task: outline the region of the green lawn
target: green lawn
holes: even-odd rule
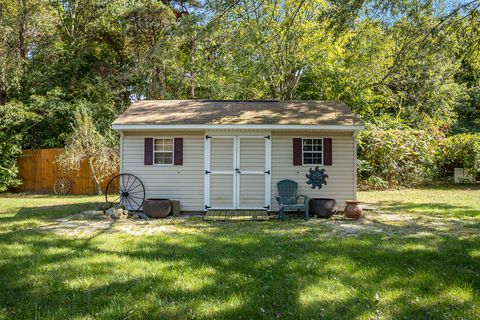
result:
[[[0,319],[267,319],[480,319],[480,190],[437,188],[391,192],[362,192],[358,196],[379,210],[375,213],[369,213],[363,222],[303,220],[256,222],[205,222],[195,218],[142,222],[134,221],[116,222],[106,228],[85,232],[63,234],[51,226],[59,226],[57,219],[91,208],[102,198],[96,197],[72,197],[0,195]],[[139,230],[151,228],[161,232],[140,235],[123,231],[132,224]]]
[[[364,201],[370,202],[374,202],[381,208],[389,211],[401,213],[415,213],[432,215],[437,215],[443,217],[455,217],[459,218],[472,217],[480,218],[480,188],[468,186],[456,186],[448,185],[425,189],[415,189],[392,191],[386,191],[380,192],[376,191],[359,193],[359,198]]]

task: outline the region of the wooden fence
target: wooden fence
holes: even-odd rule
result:
[[[53,184],[58,177],[66,177],[70,179],[72,183],[72,187],[69,194],[95,194],[95,185],[91,177],[91,172],[86,161],[81,164],[79,172],[65,173],[56,162],[57,156],[63,152],[63,148],[55,148],[53,149],[45,149],[23,150],[21,155],[17,159],[17,165],[19,169],[19,176],[22,180],[23,184],[19,189],[23,191],[39,193],[54,193],[53,188]],[[101,184],[102,191],[104,191],[109,179],[105,179]]]

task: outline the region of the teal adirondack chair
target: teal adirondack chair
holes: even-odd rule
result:
[[[279,214],[279,219],[283,221],[285,220],[285,212],[291,212],[304,211],[305,215],[305,220],[309,220],[309,197],[304,195],[297,195],[298,185],[295,181],[288,179],[277,182],[277,186],[279,195],[276,198],[280,207]],[[303,203],[298,203],[298,198],[303,198]]]

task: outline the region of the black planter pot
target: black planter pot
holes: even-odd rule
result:
[[[162,218],[166,217],[171,213],[172,209],[172,204],[170,200],[168,199],[146,199],[143,204],[143,210],[145,214],[152,218]]]
[[[328,218],[335,214],[337,211],[337,203],[335,199],[323,198],[310,198],[309,201],[309,209],[310,215],[314,216],[315,215],[320,218]]]

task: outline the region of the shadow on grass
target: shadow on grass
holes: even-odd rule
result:
[[[350,319],[384,314],[391,318],[408,319],[443,318],[474,318],[479,315],[477,310],[480,279],[479,255],[470,254],[479,248],[480,242],[478,238],[469,239],[453,237],[401,238],[386,239],[384,235],[361,236],[342,239],[318,240],[325,230],[300,222],[277,223],[234,222],[209,224],[197,223],[189,224],[190,232],[151,236],[133,237],[100,233],[88,239],[70,239],[35,231],[12,232],[0,235],[3,259],[0,265],[0,304],[7,316],[15,313],[16,318],[62,318],[87,317],[113,319],[125,318],[184,319],[270,319],[277,318]],[[380,297],[378,303],[374,298],[377,291]]]

